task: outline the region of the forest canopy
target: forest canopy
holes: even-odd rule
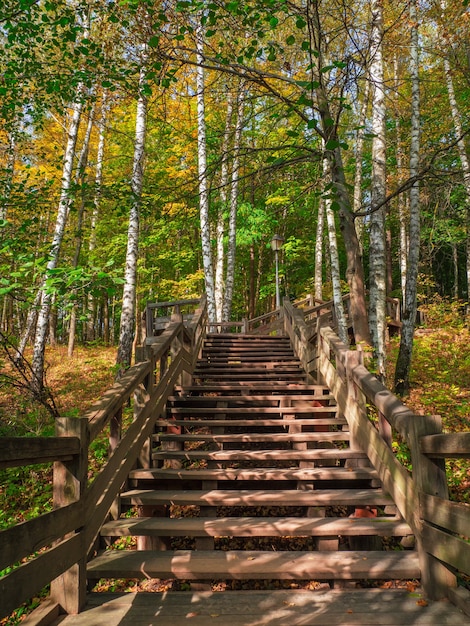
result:
[[[406,1],[342,0],[219,2],[128,0],[5,0],[0,9],[0,291],[2,339],[22,355],[28,342],[33,343],[32,386],[41,394],[46,342],[88,342],[119,343],[118,364],[129,366],[136,322],[147,302],[196,297],[206,290],[211,319],[226,320],[259,315],[274,307],[274,257],[270,243],[275,233],[285,240],[279,257],[282,294],[294,300],[312,292],[317,299],[334,299],[338,308],[345,292],[351,295],[355,339],[373,346],[381,375],[385,367],[386,297],[403,300],[403,336],[396,387],[406,392],[416,305],[436,294],[465,302],[470,292],[470,163],[468,158],[469,10],[461,0]]]

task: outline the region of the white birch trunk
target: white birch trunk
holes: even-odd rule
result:
[[[402,306],[404,306],[406,287],[407,260],[408,246],[408,196],[401,194],[397,198],[399,221],[399,256],[400,278],[402,297]],[[402,151],[402,137],[399,117],[398,116],[395,124],[396,132],[396,158],[398,177],[398,184],[402,183],[403,162]],[[398,60],[395,54],[394,61],[394,73],[395,91],[398,93],[399,82],[398,77]]]
[[[85,171],[88,163],[89,147],[94,118],[94,107],[91,108],[88,123],[79,158],[75,180],[76,185],[81,184],[81,196],[80,207],[77,215],[76,236],[76,245],[73,263],[73,267],[77,268],[79,264],[81,250],[83,238],[82,232],[85,209],[85,199],[83,186],[85,182]],[[68,345],[68,358],[72,357],[75,344],[75,336],[77,321],[77,311],[78,303],[74,302],[71,310],[70,319]]]
[[[353,194],[353,210],[355,214],[360,213],[362,209],[362,173],[363,169],[362,164],[364,145],[365,127],[368,105],[370,84],[367,80],[360,113],[359,123],[359,127],[356,138],[355,161],[354,191]],[[363,239],[364,217],[355,217],[355,225],[357,235],[362,253],[363,243]]]
[[[83,86],[78,86],[78,99],[72,106],[72,114],[67,133],[67,142],[64,155],[61,189],[57,216],[51,246],[49,252],[49,260],[47,264],[45,278],[41,287],[42,293],[40,300],[33,351],[32,364],[32,387],[35,392],[42,394],[44,374],[44,363],[45,349],[48,331],[51,300],[51,294],[44,289],[48,273],[57,266],[61,246],[64,234],[71,201],[71,190],[73,174],[73,165],[78,134],[83,105]]]
[[[384,74],[382,52],[383,26],[382,0],[372,0],[371,10],[372,16],[371,41],[371,55],[372,59],[369,73],[372,86],[372,129],[373,133],[372,148],[372,164],[371,197],[372,210],[370,221],[369,266],[370,288],[369,321],[371,336],[376,358],[379,377],[385,379],[385,341],[386,319],[386,258],[385,235],[385,208],[374,209],[386,199],[386,146]]]
[[[95,175],[95,188],[92,213],[90,223],[90,234],[88,248],[89,258],[90,258],[96,246],[96,228],[100,210],[104,155],[105,147],[105,130],[108,108],[106,92],[103,92],[101,107],[101,116],[98,124],[99,134],[96,160]],[[95,301],[91,292],[88,296],[87,307],[87,340],[90,341],[94,339],[94,317]]]
[[[226,283],[224,298],[223,313],[223,321],[230,321],[232,305],[235,275],[236,240],[236,227],[239,181],[239,156],[243,126],[244,112],[244,104],[245,96],[243,90],[245,85],[241,82],[238,96],[237,113],[237,118],[235,130],[233,150],[234,154],[232,169],[230,201],[230,208],[228,230],[228,241],[227,256]]]
[[[395,378],[395,386],[397,393],[403,395],[409,392],[409,378],[412,356],[414,328],[417,307],[416,303],[420,240],[420,217],[419,194],[419,183],[415,182],[410,191],[410,209],[408,258],[407,277],[400,346],[396,367]],[[410,23],[412,24],[410,50],[410,69],[412,106],[411,111],[410,171],[410,177],[414,178],[418,174],[419,168],[420,133],[420,95],[419,72],[419,38],[417,16],[416,0],[412,0],[410,4]]]
[[[203,266],[208,308],[208,317],[211,322],[216,321],[215,289],[213,269],[209,213],[209,196],[207,176],[207,160],[206,155],[207,151],[205,113],[205,74],[203,66],[204,56],[203,26],[199,23],[196,29],[196,38],[197,52],[196,56],[197,114],[198,144],[198,170],[199,188],[200,222],[202,253]]]
[[[324,202],[320,200],[318,207],[317,223],[315,245],[315,258],[314,281],[314,296],[316,300],[322,300],[323,298],[322,288],[323,264],[323,239],[325,207]]]
[[[229,166],[228,153],[231,130],[233,107],[233,99],[232,92],[229,90],[227,98],[227,105],[225,126],[221,152],[220,200],[220,207],[218,213],[216,232],[216,252],[215,295],[216,311],[217,321],[222,321],[223,317],[224,285],[225,252],[224,247],[225,223],[225,213],[227,209],[227,191],[229,171]]]
[[[470,199],[470,163],[463,135],[463,130],[462,117],[459,110],[456,98],[451,69],[448,59],[444,57],[444,67],[448,94],[453,122],[457,138],[457,145],[462,168],[463,177],[463,181],[466,193],[467,214],[466,217],[466,246],[467,250],[466,265],[466,273],[467,293],[470,294]]]
[[[120,328],[120,335],[116,362],[120,368],[118,376],[122,375],[123,371],[131,365],[133,340],[135,328],[135,308],[139,238],[139,217],[144,174],[144,165],[146,130],[147,114],[147,100],[142,90],[146,69],[142,67],[140,72],[139,87],[139,94],[137,102],[133,165],[131,184],[132,199],[129,217],[125,270]]]
[[[341,290],[340,266],[336,232],[335,216],[332,207],[332,201],[329,196],[321,200],[324,203],[327,222],[328,237],[330,258],[330,263],[333,297],[334,306],[337,324],[338,336],[342,342],[348,345],[349,341]],[[330,178],[329,173],[329,165],[325,158],[323,162],[323,178],[325,182],[329,182]]]

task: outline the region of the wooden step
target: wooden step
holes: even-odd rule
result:
[[[161,433],[155,436],[156,440],[163,441],[193,442],[216,443],[261,443],[320,442],[349,441],[350,436],[348,431],[330,431],[326,432],[283,433],[274,433],[214,434],[167,434]]]
[[[353,459],[366,459],[367,457],[364,453],[358,450],[353,450],[349,448],[342,449],[318,448],[317,449],[299,450],[259,450],[253,451],[231,450],[202,451],[198,450],[192,451],[176,451],[154,452],[151,457],[155,460],[180,460],[195,461],[199,460],[228,461],[234,462],[241,461],[256,461],[260,462],[271,461],[277,461],[281,462],[290,461],[305,461],[328,460]]]
[[[209,506],[341,506],[380,506],[392,504],[390,496],[379,489],[343,489],[291,490],[225,490],[221,489],[203,490],[171,490],[163,491],[137,489],[121,493],[122,503],[136,505],[152,505],[163,504]]]
[[[267,382],[263,380],[259,381],[241,381],[229,383],[191,385],[186,387],[175,386],[175,390],[183,394],[182,398],[189,394],[195,394],[200,395],[206,393],[219,393],[223,394],[230,393],[236,393],[246,395],[253,395],[246,393],[252,389],[255,395],[265,390],[268,394],[279,393],[294,396],[299,393],[306,394],[311,393],[313,398],[329,399],[333,397],[328,388],[320,385],[309,385],[305,383],[287,383],[283,381],[271,381]]]
[[[412,535],[410,527],[403,521],[385,517],[367,518],[340,518],[332,517],[310,518],[286,517],[198,517],[178,518],[152,517],[150,518],[131,518],[121,519],[106,523],[101,530],[101,536],[177,536],[198,537],[202,536],[221,537],[300,537],[359,536],[379,536],[386,537]]]
[[[192,407],[189,400],[186,406],[168,407],[168,413],[172,415],[180,415],[191,414],[198,415],[206,413],[209,414],[229,414],[233,415],[240,414],[277,414],[281,415],[286,414],[335,414],[338,410],[336,406],[314,407],[315,406],[305,407],[286,406],[278,407],[254,407],[250,406],[242,407]]]
[[[217,396],[203,396],[199,395],[177,396],[170,396],[168,399],[168,404],[172,405],[191,402],[191,404],[210,403],[216,404],[222,401],[228,403],[232,402],[239,403],[263,403],[266,405],[272,404],[276,406],[282,405],[282,403],[289,402],[293,403],[302,402],[309,402],[321,400],[323,402],[335,401],[332,394],[323,394],[320,398],[311,394],[277,394],[251,395],[224,395],[222,399]]]
[[[288,428],[293,425],[300,426],[340,426],[347,425],[347,421],[343,418],[321,418],[317,417],[313,418],[287,418],[285,416],[272,419],[261,419],[257,418],[245,419],[238,419],[234,418],[224,419],[215,419],[217,418],[203,419],[190,418],[184,419],[161,419],[156,422],[157,426],[162,427],[170,427],[181,426],[189,428],[207,427],[209,429],[217,427],[271,427]]]
[[[216,468],[180,469],[161,469],[157,468],[132,470],[129,475],[130,480],[150,480],[173,479],[188,480],[247,481],[264,480],[289,481],[333,481],[374,480],[378,478],[377,472],[371,467],[352,468],[336,467],[317,467],[315,468],[230,468],[220,469]]]
[[[259,372],[253,373],[244,371],[237,373],[227,373],[201,372],[195,371],[192,377],[210,380],[231,381],[236,380],[250,382],[258,380],[263,382],[280,380],[285,381],[289,380],[296,381],[300,381],[305,380],[306,377],[304,373],[300,371],[297,373],[268,370],[264,370]]]
[[[235,579],[239,580],[260,579],[313,580],[412,579],[421,576],[416,552],[373,551],[309,552],[294,551],[290,552],[224,551],[185,550],[156,552],[152,551],[132,551],[110,550],[88,563],[87,570],[89,579],[110,578],[176,578],[182,580],[218,580]]]
[[[314,592],[305,589],[231,590],[226,592],[214,591],[189,591],[141,593],[89,593],[84,611],[78,615],[60,616],[60,626],[171,626],[287,626],[351,626],[355,625],[394,626],[426,625],[431,626],[468,626],[469,620],[456,606],[446,601],[434,602],[427,601],[419,588],[414,594],[405,589],[362,588],[358,589],[323,589]]]

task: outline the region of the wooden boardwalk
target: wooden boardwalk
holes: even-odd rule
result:
[[[461,626],[470,624],[470,619],[447,601],[426,603],[419,592],[410,593],[405,590],[360,589],[362,590],[276,591],[177,592],[153,593],[95,594],[89,601],[84,611],[78,615],[65,617],[54,622],[53,626],[147,626],[356,626]]]

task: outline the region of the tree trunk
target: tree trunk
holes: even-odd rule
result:
[[[125,271],[119,341],[116,363],[119,367],[118,378],[130,366],[132,358],[132,349],[135,326],[135,307],[139,238],[139,216],[144,173],[144,164],[147,114],[147,100],[143,92],[145,76],[145,70],[142,66],[140,73],[136,118],[133,165],[131,184],[131,205],[129,219]]]
[[[85,172],[88,162],[89,146],[91,134],[93,126],[94,108],[92,108],[89,115],[88,123],[79,159],[75,181],[76,185],[80,185],[81,193],[81,199],[77,217],[75,249],[74,257],[72,265],[74,269],[78,268],[83,238],[83,232],[82,234],[86,197],[84,188],[86,179]],[[68,357],[72,358],[75,343],[75,339],[78,301],[74,301],[72,305],[70,320],[68,343]],[[74,290],[75,297],[77,292]]]
[[[216,321],[215,289],[214,282],[209,214],[209,196],[207,176],[207,155],[205,108],[205,74],[203,66],[204,58],[204,50],[203,27],[199,21],[196,31],[196,37],[197,53],[196,57],[197,111],[198,145],[198,167],[199,189],[200,221],[202,254],[208,310],[208,318],[210,322]]]
[[[323,240],[325,204],[321,199],[318,205],[318,209],[316,233],[315,246],[315,258],[314,281],[314,296],[316,300],[322,300],[323,298],[322,288],[323,266]]]
[[[402,321],[401,339],[395,374],[395,389],[398,394],[405,395],[409,392],[409,377],[412,357],[414,328],[416,313],[417,285],[419,258],[420,234],[419,183],[415,182],[410,190],[410,210],[408,264],[404,307]],[[411,112],[410,170],[411,179],[419,173],[420,127],[420,100],[419,77],[419,35],[418,30],[416,0],[412,0],[410,4],[411,41],[410,48],[410,68],[412,105]]]
[[[90,261],[96,246],[96,228],[99,216],[102,190],[103,168],[105,145],[105,130],[108,111],[108,100],[107,93],[105,90],[102,95],[101,110],[101,115],[98,123],[99,135],[96,159],[95,176],[95,187],[93,203],[93,207],[90,224],[90,234],[88,246],[88,257]],[[95,335],[96,301],[91,292],[87,299],[86,341],[94,341]]]
[[[325,38],[321,26],[317,2],[309,15],[308,23],[311,40],[317,51],[316,61],[316,76],[311,75],[316,84],[314,92],[321,125],[320,131],[325,147],[325,156],[327,160],[330,179],[340,222],[340,226],[346,251],[347,265],[346,275],[350,291],[350,314],[356,342],[370,345],[371,341],[367,317],[364,276],[361,249],[357,235],[347,183],[345,177],[337,125],[335,119],[330,110],[324,67],[321,49]]]
[[[362,212],[362,175],[363,167],[362,163],[364,147],[365,126],[368,106],[370,86],[370,82],[366,81],[365,90],[359,118],[359,128],[356,136],[355,159],[354,193],[353,198],[353,210],[354,214]],[[360,216],[355,218],[355,223],[357,235],[361,249],[361,254],[363,247],[363,239],[364,217]]]
[[[333,299],[337,325],[338,335],[341,341],[347,345],[349,344],[348,331],[344,311],[341,288],[340,271],[339,259],[336,232],[335,216],[331,206],[331,199],[327,197],[323,199],[327,220],[329,248],[331,268],[331,274],[333,293]],[[323,179],[325,182],[329,182],[328,171],[328,164],[325,159],[323,167],[324,174]]]
[[[370,293],[369,312],[369,323],[379,377],[385,381],[385,340],[386,318],[386,264],[385,241],[385,207],[377,208],[386,199],[386,146],[384,74],[382,52],[383,29],[382,0],[373,0],[371,8],[372,17],[371,40],[370,51],[372,60],[369,73],[372,86],[372,163],[371,196],[372,212],[370,218],[369,266]]]
[[[243,83],[241,83],[239,88],[237,108],[237,119],[235,129],[233,152],[234,154],[232,169],[231,183],[230,206],[228,233],[227,264],[226,277],[226,281],[223,311],[223,321],[229,321],[231,314],[235,276],[236,236],[236,224],[238,200],[239,174],[239,156],[243,125],[244,102]]]
[[[67,133],[67,142],[65,150],[62,177],[62,183],[58,210],[53,237],[49,253],[49,259],[46,269],[46,274],[41,288],[42,292],[36,327],[36,333],[34,342],[32,362],[32,389],[42,396],[43,390],[45,347],[48,333],[51,298],[52,294],[46,291],[46,280],[49,272],[57,266],[71,200],[71,189],[74,157],[83,105],[83,86],[78,86],[78,99],[72,106],[72,114]]]
[[[233,111],[233,93],[229,90],[227,98],[227,107],[224,133],[221,152],[220,200],[220,205],[217,218],[216,237],[216,252],[215,295],[216,313],[217,321],[223,321],[224,283],[225,251],[224,246],[225,224],[225,215],[227,208],[228,167],[229,159],[228,155]]]
[[[466,193],[466,203],[467,207],[466,222],[467,261],[466,264],[466,279],[467,293],[470,297],[470,207],[470,161],[468,157],[466,146],[463,136],[463,128],[462,117],[459,110],[455,94],[451,68],[448,58],[444,58],[444,67],[449,100],[453,122],[457,139],[457,145],[462,168],[464,185]]]

